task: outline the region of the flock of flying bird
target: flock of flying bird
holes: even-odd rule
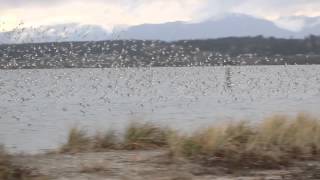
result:
[[[0,33],[0,69],[13,69],[66,68],[100,68],[123,67],[175,67],[198,66],[227,65],[257,65],[280,64],[290,63],[287,57],[279,55],[269,56],[264,56],[256,54],[246,54],[232,55],[221,53],[217,51],[205,51],[198,47],[187,41],[168,42],[153,40],[119,40],[115,40],[95,41],[88,41],[89,32],[85,31],[79,33],[76,29],[71,31],[63,27],[58,38],[51,38],[46,34],[54,32],[52,29],[43,27],[37,28],[25,28],[22,23],[10,32]],[[69,36],[76,36],[82,40],[77,42],[71,41],[67,42]],[[37,37],[29,36],[36,33]],[[9,44],[5,42],[13,42]]]
[[[20,103],[29,105],[35,102],[50,101],[56,102],[68,100],[71,104],[76,105],[81,113],[85,115],[89,107],[102,106],[111,112],[113,108],[131,103],[133,108],[128,109],[131,114],[142,109],[149,109],[153,112],[158,108],[175,103],[179,106],[187,106],[191,103],[207,99],[220,103],[244,102],[260,100],[281,96],[292,96],[296,94],[320,94],[320,75],[316,70],[307,72],[304,67],[287,68],[283,67],[272,68],[268,67],[252,67],[236,66],[232,67],[228,65],[242,65],[284,61],[285,57],[277,56],[271,58],[258,56],[254,54],[246,54],[233,57],[229,55],[216,52],[204,52],[197,48],[190,46],[182,46],[172,42],[135,40],[111,40],[113,41],[58,42],[15,44],[0,44],[0,69],[59,69],[59,70],[39,70],[17,71],[17,75],[8,77],[11,71],[2,71],[0,78],[0,98],[10,103]],[[103,69],[60,70],[60,68],[96,68],[96,66]],[[25,29],[16,29],[14,38],[19,38],[19,33],[23,33]],[[61,106],[61,112],[67,112],[69,107]],[[212,65],[227,65],[223,67],[206,67]],[[155,66],[167,68],[150,68]]]

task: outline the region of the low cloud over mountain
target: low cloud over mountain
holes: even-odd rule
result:
[[[132,26],[122,30],[111,33],[99,26],[88,25],[68,24],[52,26],[47,26],[34,29],[29,28],[25,29],[18,29],[14,31],[0,33],[0,43],[18,43],[64,41],[95,41],[111,39],[128,39],[159,40],[171,41],[185,39],[204,39],[230,37],[256,36],[261,35],[267,37],[290,38],[303,38],[311,34],[320,35],[320,17],[287,17],[279,20],[277,24],[267,20],[239,14],[233,14],[217,19],[213,19],[197,23],[177,22],[172,22],[161,24],[144,24],[136,26]],[[300,27],[294,27],[290,30],[282,28],[281,24],[293,22],[295,21],[300,21]]]

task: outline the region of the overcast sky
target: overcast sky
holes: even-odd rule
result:
[[[292,21],[282,17],[295,16],[320,16],[320,0],[0,0],[0,30],[8,30],[18,26],[19,22],[23,22],[25,26],[35,26],[70,23],[92,24],[101,25],[109,30],[117,26],[127,26],[148,23],[160,23],[174,21],[199,21],[214,17],[218,17],[227,13],[241,13],[271,20],[278,23],[278,25],[291,29],[298,29],[303,26],[303,22],[298,19]]]

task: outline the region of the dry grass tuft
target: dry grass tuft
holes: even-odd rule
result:
[[[115,133],[115,131],[108,131],[105,133],[100,133],[102,132],[97,133],[94,137],[94,144],[93,148],[97,150],[98,151],[106,150],[111,149],[115,149],[119,148],[119,141]]]
[[[167,128],[164,128],[151,123],[144,123],[132,122],[127,128],[125,132],[123,137],[117,137],[115,131],[110,130],[104,133],[98,132],[95,136],[89,137],[85,131],[78,128],[73,128],[70,130],[67,143],[63,145],[60,149],[60,153],[75,153],[91,151],[92,152],[99,152],[109,150],[118,150],[122,149],[128,150],[145,149],[149,149],[163,147],[168,145],[168,139],[167,141],[168,134],[173,132]]]
[[[83,130],[76,127],[75,127],[71,129],[68,136],[68,140],[66,144],[62,146],[61,151],[61,152],[66,153],[74,153],[86,151],[92,148],[91,138],[87,135],[86,131]]]
[[[0,144],[0,180],[48,180],[48,177],[40,175],[36,175],[34,174],[29,170],[18,167],[12,165],[10,159],[11,161],[11,156],[9,155],[8,154]]]
[[[274,116],[266,119],[261,123],[254,125],[244,122],[240,122],[223,126],[211,127],[188,136],[175,134],[169,138],[169,145],[172,154],[198,160],[207,164],[220,163],[234,166],[269,167],[273,167],[288,164],[291,160],[313,159],[318,157],[320,150],[320,121],[305,114],[299,114],[296,118],[291,118],[284,116]]]
[[[151,123],[132,122],[127,128],[123,137],[117,138],[113,130],[106,133],[99,133],[91,138],[87,135],[85,131],[75,128],[71,129],[67,144],[62,147],[62,152],[101,151],[111,149],[124,149],[128,150],[162,148],[168,147],[172,156],[179,157],[184,157],[210,165],[215,164],[243,167],[275,167],[287,164],[295,160],[305,160],[318,158],[320,154],[320,120],[302,113],[294,117],[280,116],[278,115],[267,118],[260,123],[254,124],[244,121],[209,127],[195,132],[190,135],[183,135],[169,129],[161,127]]]
[[[12,169],[10,168],[12,168],[9,160],[9,155],[7,154],[2,146],[0,146],[0,178],[1,180],[4,179],[9,179],[9,177],[10,177],[12,173]]]
[[[138,149],[145,149],[162,147],[167,146],[167,138],[170,131],[169,129],[161,127],[151,123],[143,123],[133,122],[127,127],[124,138],[124,143],[123,145],[125,149],[131,149],[129,150]]]

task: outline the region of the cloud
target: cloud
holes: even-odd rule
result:
[[[0,9],[13,8],[22,7],[39,6],[43,6],[54,5],[59,3],[63,3],[65,1],[61,0],[26,0],[0,0],[1,7],[0,8]]]
[[[19,4],[19,6],[8,8],[0,14],[3,18],[11,21],[11,27],[21,21],[25,23],[26,26],[36,26],[61,23],[67,23],[76,22],[84,24],[96,24],[104,26],[106,28],[111,29],[118,25],[133,25],[145,23],[161,23],[171,21],[188,21],[192,20],[194,15],[198,12],[198,8],[205,4],[206,0],[147,0],[149,1],[143,0],[132,1],[126,0],[115,1],[107,0],[93,0],[88,3],[88,1],[82,0],[74,1],[76,0],[63,1],[50,1],[46,3],[51,4],[46,6],[44,4],[37,4],[35,0],[32,2]],[[18,3],[18,1],[15,3],[7,3],[11,5]],[[23,7],[22,4],[29,7]]]
[[[309,16],[320,15],[320,1],[318,0],[266,0],[244,0],[243,2],[236,7],[234,8],[235,12],[244,13],[271,19],[276,19],[280,17],[287,16],[293,16],[302,15]]]
[[[267,19],[273,21],[277,25],[282,28],[294,31],[298,31],[302,29],[306,24],[305,19],[296,17],[305,16],[312,17],[316,16],[320,16],[320,1],[318,0],[267,0],[269,1],[261,0],[245,0],[232,10],[236,13],[241,13],[251,15],[258,17]]]
[[[0,0],[0,24],[0,28],[5,29],[11,29],[22,21],[27,26],[35,26],[55,24],[70,23],[74,22],[84,24],[92,24],[101,25],[110,30],[115,27],[121,25],[135,25],[145,23],[160,23],[172,21],[198,21],[214,17],[218,17],[227,13],[240,13],[268,19],[274,21],[280,26],[293,29],[299,29],[305,23],[295,20],[288,19],[282,17],[295,16],[320,16],[320,1],[318,0],[230,0],[27,0]],[[4,26],[1,22],[5,22]]]

